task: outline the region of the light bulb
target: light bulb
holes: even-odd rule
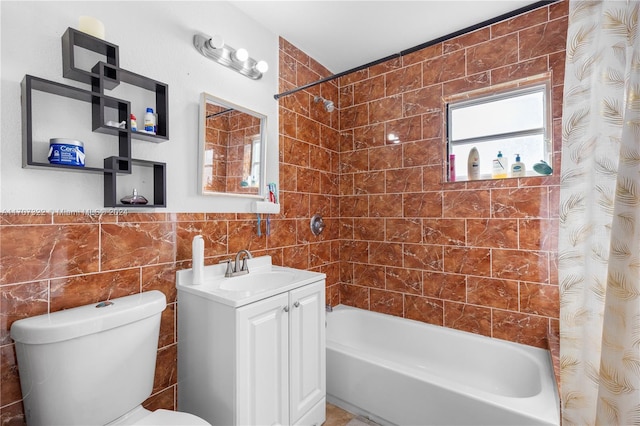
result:
[[[243,62],[247,60],[249,56],[248,52],[247,50],[243,48],[240,48],[236,50],[234,54],[235,59],[241,62]]]
[[[218,35],[214,35],[210,40],[209,38],[209,46],[215,49],[219,49],[223,47],[224,45],[224,40],[222,36]]]
[[[267,62],[263,60],[259,60],[261,61],[258,61],[255,67],[259,72],[263,73],[267,72],[269,67]]]

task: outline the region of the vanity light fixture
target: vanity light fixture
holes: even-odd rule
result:
[[[202,55],[238,72],[243,75],[255,80],[260,79],[264,73],[268,70],[268,64],[264,61],[257,61],[250,57],[246,49],[242,48],[235,49],[225,43],[222,37],[217,34],[212,37],[208,37],[200,34],[195,34],[193,41],[195,47]]]

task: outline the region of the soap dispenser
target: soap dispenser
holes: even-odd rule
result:
[[[516,153],[516,162],[512,165],[511,170],[511,176],[514,177],[524,177],[526,172],[525,165],[521,160],[520,155]]]
[[[507,159],[502,155],[501,151],[499,151],[497,157],[493,161],[492,174],[492,178],[496,179],[505,178],[507,177],[508,171]]]

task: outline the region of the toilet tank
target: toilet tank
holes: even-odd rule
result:
[[[114,420],[139,405],[151,394],[153,385],[161,315],[166,306],[166,297],[161,291],[153,290],[100,303],[78,307],[16,321],[12,324],[11,335],[15,344],[26,418],[28,426],[43,425],[103,425]]]

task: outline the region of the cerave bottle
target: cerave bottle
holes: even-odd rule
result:
[[[519,154],[516,154],[516,162],[512,165],[511,170],[511,176],[514,177],[521,177],[525,176],[526,172],[525,164],[522,162]]]

